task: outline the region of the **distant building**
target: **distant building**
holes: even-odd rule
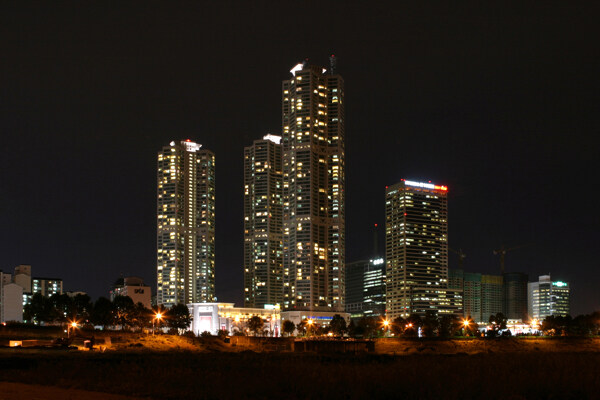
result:
[[[375,258],[368,260],[364,260],[348,263],[346,265],[346,301],[345,305],[346,311],[354,319],[373,316],[385,316],[386,303],[385,298],[386,293],[385,280],[385,262],[383,258]]]
[[[569,315],[570,311],[570,288],[568,282],[556,281],[552,281],[550,275],[544,275],[539,277],[538,282],[532,282],[528,283],[528,311],[530,318],[540,321],[549,316],[560,316],[565,317]]]
[[[504,308],[503,306],[505,318],[512,320],[520,320],[524,322],[528,320],[528,299],[527,295],[528,275],[524,273],[517,272],[503,273],[503,285],[504,293],[503,298]]]
[[[11,321],[18,322],[23,322],[23,288],[19,285],[11,282],[5,283],[7,281],[4,276],[2,276],[0,280],[4,283],[0,285],[0,322],[7,322]],[[0,272],[0,275],[6,275],[4,273]]]
[[[281,336],[281,314],[279,306],[265,306],[265,308],[252,308],[234,307],[234,303],[192,303],[187,305],[189,309],[192,320],[191,329],[194,334],[198,335],[206,331],[215,336],[221,330],[226,330],[233,334],[237,331],[246,332],[248,320],[254,316],[258,316],[262,318],[265,324],[263,329],[266,331],[268,336]]]
[[[415,313],[423,316],[428,310],[439,314],[462,315],[462,293],[460,289],[448,289],[448,230],[447,187],[428,183],[403,180],[401,182],[386,188],[386,289],[387,313],[389,320],[400,316],[405,318]]]
[[[32,282],[31,265],[19,265],[15,267],[15,269],[13,278],[13,282],[22,287],[24,293],[32,293]]]
[[[451,269],[449,272],[449,287],[463,290],[463,315],[465,318],[470,316],[476,323],[488,323],[490,315],[494,315],[503,311],[503,281],[502,276],[486,275],[479,273],[464,272],[462,269]]]
[[[124,278],[120,278],[115,282],[111,291],[110,292],[110,298],[112,302],[116,296],[128,296],[133,300],[134,304],[141,303],[147,308],[151,308],[151,287],[144,285],[143,279],[138,277],[126,277]]]
[[[281,143],[281,136],[267,135],[260,140],[255,140],[252,145],[245,147],[244,152],[244,307],[262,308],[267,304],[283,304],[283,181]]]
[[[208,150],[202,149],[202,145],[189,140],[172,142],[158,153],[157,186],[157,303],[169,307],[176,304],[186,304],[198,302],[211,302],[215,300],[215,154]]]
[[[39,293],[46,297],[50,297],[55,294],[63,294],[63,280],[58,278],[53,278],[33,277],[31,281],[32,281],[32,294]]]

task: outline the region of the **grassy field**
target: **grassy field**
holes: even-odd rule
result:
[[[0,349],[0,380],[49,385],[160,399],[233,399],[254,398],[307,399],[311,398],[344,399],[387,398],[418,399],[592,399],[600,397],[600,352],[503,354],[497,353],[469,355],[417,355],[399,356],[364,354],[359,356],[244,352],[237,353],[161,352],[117,352],[95,353],[52,350],[22,350]]]

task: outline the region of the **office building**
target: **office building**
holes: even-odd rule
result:
[[[363,317],[378,316],[385,316],[386,303],[385,300],[386,291],[385,282],[385,264],[384,259],[379,257],[368,260],[362,260],[346,264],[346,300],[345,304],[346,312],[351,314],[352,319],[358,319]]]
[[[253,144],[245,148],[244,153],[244,307],[261,308],[268,304],[283,306],[283,179],[281,145],[281,136],[267,135],[261,140],[255,140]]]
[[[211,302],[215,300],[215,156],[211,151],[202,149],[202,145],[188,140],[169,143],[158,154],[157,205],[157,303],[168,307],[180,303]]]
[[[502,276],[488,275],[477,273],[466,272],[461,269],[449,269],[449,288],[462,290],[463,296],[463,317],[470,317],[476,322],[480,324],[488,324],[490,315],[494,315],[503,311],[503,281]]]
[[[499,275],[481,275],[481,316],[482,314],[481,323],[488,323],[491,315],[503,312],[503,295],[504,285],[503,276]]]
[[[503,273],[503,292],[504,314],[508,320],[520,320],[524,322],[528,321],[528,299],[527,295],[528,275],[524,273],[517,272]]]
[[[570,288],[568,282],[558,281],[552,281],[550,275],[544,275],[539,277],[538,282],[532,282],[528,283],[528,308],[529,318],[541,321],[549,316],[558,316],[565,317],[569,315],[570,311]]]
[[[459,289],[448,289],[448,238],[447,187],[433,184],[403,180],[401,182],[386,188],[386,265],[387,311],[388,318],[407,317],[414,313],[422,315],[431,310],[439,314],[462,314],[462,294]]]
[[[120,278],[114,283],[110,293],[110,300],[113,301],[116,296],[127,296],[131,298],[134,304],[141,303],[147,308],[151,308],[151,288],[145,285],[142,278],[136,277],[126,277],[124,278]]]
[[[282,138],[284,197],[284,308],[289,310],[344,311],[345,215],[345,152],[344,82],[341,76],[335,72],[335,58],[331,57],[331,68],[323,68],[306,63],[299,64],[291,70],[292,77],[282,82]]]

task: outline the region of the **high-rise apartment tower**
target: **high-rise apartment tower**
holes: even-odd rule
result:
[[[282,133],[284,188],[284,308],[303,310],[325,310],[344,311],[345,213],[344,86],[343,78],[335,72],[335,58],[331,57],[329,69],[303,63],[296,66],[291,70],[292,77],[282,82]]]
[[[431,310],[437,313],[462,313],[461,290],[448,289],[448,236],[447,187],[432,184],[402,180],[401,182],[386,188],[386,253],[387,315],[390,320],[399,316],[406,317],[413,313],[424,315],[426,311]]]
[[[283,174],[282,170],[281,137],[273,135],[265,135],[262,140],[255,140],[252,146],[246,147],[244,153],[244,307],[263,308],[266,304],[277,305],[283,305]]]
[[[201,149],[201,145],[188,140],[169,143],[158,154],[157,227],[157,303],[168,307],[180,303],[185,304],[201,302],[211,302],[215,300],[215,156],[210,150]]]

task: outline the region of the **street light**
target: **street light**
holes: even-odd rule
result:
[[[307,322],[308,325],[307,334],[310,332],[310,329],[313,324],[313,319],[308,319]]]
[[[390,321],[386,319],[383,320],[384,332],[384,337],[389,331],[389,329]]]
[[[70,330],[73,329],[73,332],[77,327],[78,326],[77,322],[71,321],[73,322],[70,322],[67,328],[68,338],[70,337]]]
[[[154,336],[155,330],[155,322],[158,321],[159,323],[163,316],[162,313],[158,312],[155,315],[154,319],[153,317],[153,328],[152,332]]]
[[[468,328],[470,324],[469,320],[465,319],[464,321],[463,319],[463,332],[465,336],[467,336],[467,332],[466,334]]]

